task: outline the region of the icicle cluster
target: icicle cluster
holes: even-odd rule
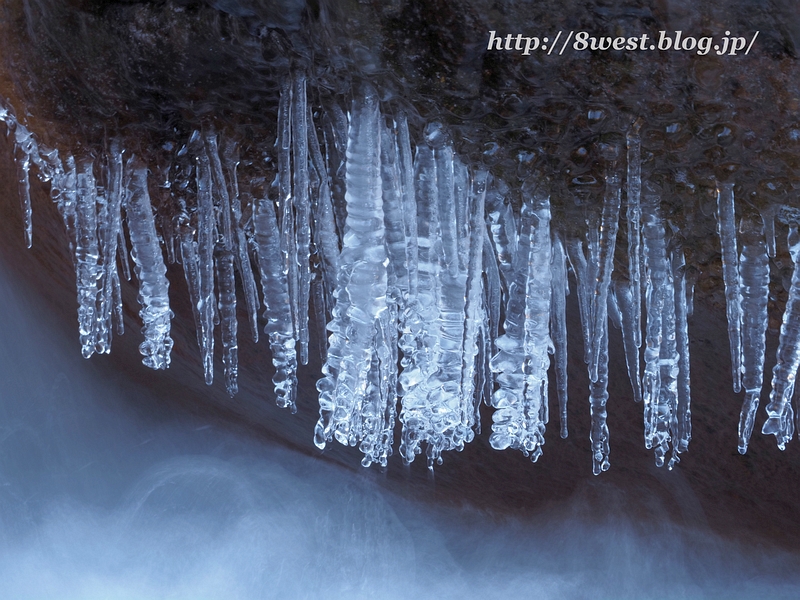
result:
[[[550,200],[548,191],[540,185],[533,189],[523,188],[524,197],[521,218],[519,242],[512,266],[513,274],[508,287],[508,301],[503,335],[496,340],[497,353],[490,361],[499,387],[492,396],[491,403],[495,409],[490,443],[495,449],[516,448],[535,461],[541,455],[545,429],[548,418],[548,379],[550,336],[551,268]]]
[[[789,253],[794,265],[793,274],[787,287],[788,297],[780,331],[779,343],[772,378],[770,398],[766,408],[767,418],[762,427],[762,433],[775,436],[778,446],[782,451],[795,434],[795,413],[792,403],[797,372],[800,364],[800,236],[796,230],[800,220],[795,208],[773,206],[759,214],[744,214],[737,228],[734,183],[720,183],[717,194],[718,202],[718,219],[726,296],[734,392],[744,388],[745,396],[741,410],[739,426],[739,452],[745,454],[754,426],[763,386],[766,344],[765,336],[768,325],[767,307],[769,298],[769,260],[776,255],[775,220],[779,219],[789,227],[788,244]],[[741,254],[737,251],[741,243]]]
[[[138,283],[144,365],[158,370],[169,366],[172,345],[166,262],[181,265],[189,294],[206,383],[213,383],[215,356],[220,355],[225,387],[231,396],[238,392],[238,313],[247,314],[247,329],[257,343],[262,322],[272,358],[277,405],[296,410],[298,364],[307,364],[315,337],[324,366],[318,385],[320,412],[313,439],[320,449],[332,440],[361,449],[364,465],[386,465],[395,445],[395,428],[400,422],[398,451],[407,464],[425,450],[429,467],[441,462],[444,451],[463,449],[480,431],[480,403],[493,407],[490,443],[496,449],[515,448],[535,461],[541,456],[548,421],[551,354],[561,436],[567,437],[568,370],[567,303],[570,270],[574,279],[589,381],[590,442],[595,475],[610,468],[610,441],[607,421],[610,323],[620,329],[633,399],[643,405],[645,446],[654,450],[657,464],[675,466],[691,439],[689,328],[693,292],[679,240],[661,214],[661,192],[642,178],[640,120],[633,123],[626,135],[627,152],[604,143],[605,182],[597,208],[584,210],[585,229],[577,229],[552,218],[549,181],[541,176],[528,178],[518,189],[460,161],[442,124],[430,122],[415,145],[403,113],[384,114],[378,92],[366,84],[355,96],[347,114],[333,102],[312,110],[305,75],[296,72],[283,83],[278,109],[273,182],[267,193],[259,182],[240,182],[238,144],[209,127],[194,132],[176,151],[165,178],[156,180],[142,160],[112,141],[102,156],[65,156],[42,146],[6,105],[0,104],[0,118],[13,136],[27,246],[32,243],[30,172],[34,165],[63,218],[75,264],[80,345],[84,356],[110,352],[112,331],[123,332],[120,274],[130,280],[130,256]],[[754,425],[763,381],[770,257],[776,255],[775,220],[797,226],[800,218],[786,207],[744,216],[738,228],[733,183],[720,182],[717,203],[734,388],[746,390],[739,429],[739,450],[745,453]],[[800,237],[795,226],[788,237],[794,267],[764,428],[783,448],[794,432],[792,398],[800,354]],[[625,242],[627,270],[614,270],[618,236]]]
[[[134,260],[139,281],[139,299],[145,340],[140,347],[144,364],[155,369],[168,368],[172,343],[170,332],[171,313],[167,293],[166,270],[147,188],[147,173],[144,167],[133,168],[128,164],[129,173],[124,174],[123,152],[118,143],[112,142],[107,153],[99,159],[89,156],[76,158],[69,154],[62,162],[57,149],[50,149],[39,143],[25,126],[17,121],[12,110],[7,105],[0,105],[0,118],[14,134],[16,153],[23,156],[17,161],[21,165],[20,192],[23,203],[26,244],[32,244],[29,165],[37,165],[40,180],[50,183],[51,195],[64,221],[76,271],[79,335],[82,355],[87,358],[96,353],[110,353],[113,329],[120,335],[124,330],[118,264],[122,264],[126,277],[130,278],[122,215],[123,208],[132,246],[130,255]]]

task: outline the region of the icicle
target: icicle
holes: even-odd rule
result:
[[[291,115],[292,125],[292,149],[293,183],[292,203],[294,207],[296,219],[294,247],[297,249],[295,254],[297,287],[293,305],[296,312],[296,317],[300,364],[308,364],[308,321],[310,278],[310,222],[308,132],[306,93],[306,82],[304,74],[296,74],[293,84]]]
[[[237,169],[238,161],[238,152],[233,144],[229,144],[223,153],[230,189],[230,202],[233,232],[235,244],[235,261],[236,267],[240,274],[247,312],[253,341],[257,343],[259,338],[257,313],[259,306],[258,294],[249,253],[247,236],[245,232],[242,211],[242,203],[239,191]]]
[[[263,198],[256,202],[254,221],[255,238],[263,295],[264,315],[267,322],[264,331],[268,337],[275,373],[273,378],[277,405],[283,408],[289,407],[292,413],[296,412],[297,378],[297,364],[294,333],[289,297],[287,274],[284,268],[285,262],[280,245],[280,239],[275,208],[271,200]]]
[[[101,162],[101,180],[97,186],[96,201],[97,234],[98,254],[98,272],[96,308],[93,337],[95,345],[94,351],[99,354],[110,352],[111,336],[112,332],[111,325],[111,275],[106,266],[106,248],[108,241],[111,217],[109,211],[107,192],[103,187],[104,182],[107,182],[107,168]],[[114,242],[117,238],[117,231],[113,232]]]
[[[670,470],[678,462],[676,453],[686,452],[691,438],[691,408],[690,363],[688,325],[687,319],[689,315],[687,298],[684,254],[682,249],[673,249],[671,260],[675,293],[676,339],[677,350],[679,354],[678,364],[676,420],[676,432],[672,435],[673,455],[669,465]]]
[[[641,283],[641,209],[640,205],[641,189],[641,142],[639,133],[642,123],[638,118],[632,125],[627,134],[627,195],[628,257],[629,279],[631,287],[632,311],[633,321],[629,326],[633,334],[633,341],[636,348],[640,348],[642,344],[641,325],[642,316],[641,301],[642,296]],[[641,399],[641,394],[634,391],[634,395],[637,400]]]
[[[294,215],[294,199],[292,187],[292,109],[293,101],[292,97],[293,87],[289,79],[282,84],[278,110],[278,133],[276,142],[278,157],[277,187],[278,191],[278,220],[281,244],[281,253],[285,262],[284,267],[287,277],[294,335],[296,340],[299,331],[298,314],[298,272],[296,256],[297,254]]]
[[[127,171],[130,181],[125,201],[126,219],[130,235],[137,278],[139,282],[139,293],[138,298],[141,308],[140,313],[143,323],[144,342],[139,347],[145,365],[154,369],[166,369],[170,363],[170,354],[173,342],[170,336],[170,329],[172,313],[169,306],[168,291],[169,284],[166,278],[166,267],[156,231],[154,218],[147,185],[147,168],[132,159],[128,163]]]
[[[764,227],[760,218],[742,219],[740,230],[742,245],[740,264],[742,324],[742,382],[745,392],[745,398],[741,411],[739,426],[739,453],[746,453],[760,399],[763,382],[768,317],[767,308],[769,293],[769,265],[768,246],[764,238]]]
[[[554,234],[552,242],[552,256],[551,271],[552,297],[550,319],[550,330],[554,347],[556,386],[559,404],[560,426],[560,436],[564,438],[568,437],[567,407],[568,403],[568,396],[567,385],[568,381],[567,364],[568,360],[566,310],[567,283],[566,256],[560,235]]]
[[[123,150],[120,146],[118,141],[112,141],[108,161],[108,172],[106,192],[108,196],[107,208],[109,217],[108,222],[108,229],[104,234],[103,248],[104,254],[104,267],[106,271],[106,284],[110,283],[110,292],[106,290],[108,304],[113,313],[113,317],[117,324],[117,334],[122,335],[124,331],[123,310],[117,261],[117,257],[119,249],[119,240],[122,234],[122,224],[121,211],[123,199]],[[109,333],[108,340],[110,345],[111,314],[108,318]]]
[[[607,353],[607,349],[601,349],[601,345],[608,342],[608,337],[603,335],[603,329],[607,327],[608,314],[607,310],[608,302],[608,293],[612,272],[621,203],[621,195],[619,177],[613,172],[607,179],[602,211],[598,243],[593,255],[597,269],[592,298],[592,312],[591,337],[592,349],[590,354],[589,373],[591,381],[597,381],[599,364],[601,352]]]
[[[796,380],[797,371],[800,364],[800,235],[796,226],[791,226],[788,237],[789,249],[794,265],[791,284],[781,327],[776,365],[773,369],[772,386],[769,403],[766,408],[767,418],[761,433],[775,435],[778,448],[783,450],[794,434],[794,414],[791,402]]]
[[[98,281],[101,271],[99,260],[100,256],[97,238],[97,195],[92,160],[83,160],[76,177],[76,191],[75,228],[76,232],[75,259],[77,269],[78,309],[79,334],[83,357],[88,358],[95,352],[95,326],[98,295]]]
[[[232,398],[238,391],[238,353],[235,284],[234,273],[234,257],[230,250],[224,249],[216,257],[217,280],[219,289],[218,300],[218,306],[220,318],[220,325],[225,386],[228,393]]]
[[[656,465],[662,466],[665,453],[670,415],[665,412],[666,408],[662,403],[662,378],[661,360],[663,356],[668,361],[669,353],[662,349],[666,300],[669,274],[667,268],[664,226],[660,215],[659,196],[650,192],[645,194],[642,208],[643,226],[642,231],[644,251],[644,264],[646,272],[646,285],[645,296],[647,317],[645,343],[645,366],[642,384],[644,408],[644,433],[646,449],[656,448]]]
[[[664,301],[662,317],[662,337],[660,349],[660,381],[661,387],[657,402],[652,409],[652,429],[654,433],[653,444],[655,451],[656,466],[663,466],[669,447],[670,441],[676,441],[678,436],[677,427],[677,417],[679,358],[677,345],[675,300],[676,294],[671,266],[665,254],[663,258],[666,274],[665,285],[662,291]],[[679,460],[675,444],[673,442],[673,453],[668,465],[671,470]],[[659,262],[662,256],[658,256]]]
[[[6,124],[9,134],[13,133],[15,143],[14,150],[18,174],[18,187],[23,219],[23,226],[25,242],[28,248],[32,248],[32,214],[30,182],[30,168],[33,163],[39,168],[39,180],[46,182],[56,179],[55,184],[52,189],[54,196],[59,194],[63,168],[59,159],[57,150],[51,150],[39,145],[32,132],[27,129],[24,125],[18,122],[12,108],[0,99],[0,120]],[[22,153],[21,158],[15,155]]]
[[[595,381],[590,381],[590,409],[591,419],[590,438],[592,449],[593,474],[598,475],[610,468],[609,455],[610,451],[609,440],[609,432],[607,424],[608,378],[608,320],[606,319],[602,330],[597,359],[598,367],[597,377]]]
[[[23,215],[23,222],[25,242],[27,248],[32,248],[32,211],[30,191],[30,156],[24,153],[21,158],[17,160],[19,184],[19,192]],[[17,132],[19,133],[21,126],[17,126]]]
[[[122,151],[119,147],[119,143],[115,141],[111,147],[111,151],[103,168],[105,187],[105,194],[98,194],[97,199],[98,241],[100,252],[101,271],[99,272],[97,315],[95,326],[95,352],[100,353],[110,353],[111,345],[113,327],[112,322],[116,318],[118,325],[122,323],[122,309],[116,258],[118,253],[117,246],[121,224],[122,168]]]
[[[479,403],[476,399],[480,392],[480,387],[476,387],[476,359],[479,353],[479,330],[484,320],[484,311],[482,293],[482,273],[483,245],[485,233],[484,206],[488,175],[486,171],[481,170],[475,173],[468,208],[469,223],[464,232],[467,243],[466,247],[467,269],[466,292],[466,322],[464,331],[461,382],[461,403],[464,411],[462,415],[462,426],[465,431],[473,429],[479,420]]]
[[[491,360],[500,388],[493,394],[492,403],[495,408],[490,444],[496,449],[516,448],[535,461],[541,456],[547,412],[547,372],[549,365],[549,321],[551,292],[550,271],[551,253],[549,196],[541,188],[527,194],[523,204],[520,240],[514,267],[514,278],[509,287],[509,300],[504,326],[505,334],[496,340],[499,351]]]
[[[27,249],[32,247],[32,211],[30,191],[30,166],[33,161],[40,167],[44,180],[48,179],[46,167],[39,155],[38,146],[32,134],[25,126],[18,122],[12,121],[15,125],[14,129],[15,149],[22,153],[22,157],[17,159],[19,195],[23,214],[24,234]],[[13,129],[11,124],[8,129]]]
[[[235,238],[231,200],[221,164],[216,134],[209,131],[204,134],[205,150],[209,160],[212,184],[212,197],[216,195],[218,200],[220,221],[218,226],[222,234],[219,252],[214,257],[218,290],[218,315],[220,320],[225,386],[230,396],[236,395],[238,388],[237,378],[238,374],[238,326],[236,314],[236,307],[234,266],[234,253],[238,244]]]
[[[398,164],[396,143],[393,135],[385,125],[380,125],[380,147],[382,198],[384,214],[385,244],[387,255],[387,310],[380,315],[368,380],[367,398],[364,407],[364,430],[359,447],[364,454],[362,465],[368,466],[374,462],[386,467],[388,457],[391,453],[397,401],[397,376],[398,312],[403,310],[408,296],[408,272],[401,185]]]
[[[443,251],[441,255],[441,289],[438,300],[439,312],[438,324],[440,350],[436,380],[442,396],[432,395],[433,427],[428,443],[427,451],[429,466],[434,462],[440,462],[441,452],[452,449],[463,449],[464,444],[470,442],[473,436],[472,430],[463,424],[466,404],[471,405],[472,399],[465,401],[461,396],[463,345],[465,338],[465,321],[467,270],[459,267],[457,211],[461,210],[466,215],[466,208],[456,209],[457,204],[468,201],[466,197],[456,195],[454,176],[454,157],[451,145],[435,149],[440,232]],[[429,127],[428,136],[432,135]]]
[[[415,168],[418,228],[417,295],[410,296],[400,339],[400,347],[403,352],[402,371],[399,377],[402,396],[402,409],[399,417],[402,424],[401,441],[399,451],[405,463],[410,463],[421,450],[421,445],[431,434],[431,421],[434,417],[433,404],[429,399],[431,386],[435,386],[434,378],[440,351],[438,326],[439,320],[438,298],[440,293],[440,269],[441,241],[438,234],[439,222],[434,151],[425,143],[418,147]]]
[[[206,385],[211,385],[213,381],[214,329],[215,308],[213,256],[216,239],[215,218],[212,191],[212,176],[210,162],[204,148],[201,144],[196,152],[197,204],[197,218],[198,240],[197,245],[199,292],[198,309],[200,325],[200,345]],[[194,146],[198,144],[199,133],[195,132],[192,137]]]
[[[313,120],[309,114],[308,123],[309,150],[312,162],[319,178],[319,193],[312,203],[314,228],[312,229],[314,236],[314,243],[322,259],[322,274],[326,291],[327,301],[332,303],[338,266],[338,261],[340,250],[340,243],[335,224],[328,173],[325,166],[316,132],[312,126]]]
[[[322,449],[333,436],[342,444],[351,445],[380,434],[369,414],[364,414],[363,410],[375,348],[375,339],[379,332],[379,320],[386,318],[387,304],[387,259],[384,243],[384,215],[381,188],[380,149],[380,118],[376,93],[371,89],[353,102],[347,152],[347,219],[332,323],[328,324],[331,332],[327,361],[323,367],[323,378],[318,381],[320,417],[315,428],[314,443]]]
[[[612,319],[622,332],[623,342],[628,376],[631,384],[634,401],[638,403],[642,401],[642,396],[639,349],[636,345],[636,305],[633,295],[636,288],[631,282],[617,280],[612,283],[612,292],[609,297],[611,309]]]
[[[725,290],[733,383],[733,390],[738,393],[741,388],[741,324],[742,320],[740,291],[739,286],[739,275],[734,196],[734,183],[721,183],[717,190],[717,223],[721,246],[723,275]]]

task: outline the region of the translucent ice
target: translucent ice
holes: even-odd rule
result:
[[[274,389],[278,406],[289,408],[293,413],[296,409],[297,381],[297,363],[287,275],[284,269],[285,259],[282,255],[275,206],[267,197],[257,200],[254,225],[257,254],[263,292],[264,315],[267,322],[264,330],[268,337],[275,373],[273,377]]]
[[[721,246],[723,275],[725,290],[733,383],[734,392],[739,392],[741,388],[741,354],[742,350],[741,329],[742,314],[741,309],[741,300],[739,284],[739,273],[734,196],[734,183],[720,183],[717,192],[717,216],[718,230]]]
[[[550,205],[548,192],[542,186],[525,190],[522,213],[519,245],[513,265],[514,276],[509,285],[509,298],[504,325],[505,333],[497,341],[498,352],[492,359],[492,369],[497,375],[498,389],[493,395],[492,404],[495,408],[490,443],[496,449],[513,448],[518,449],[535,461],[541,456],[547,413],[549,352],[550,342],[549,329],[551,289],[551,269]]]
[[[353,102],[347,149],[347,218],[333,310],[333,319],[329,325],[331,334],[327,359],[323,369],[324,377],[318,382],[320,417],[315,429],[315,442],[320,449],[333,438],[345,445],[356,445],[363,437],[379,433],[371,429],[371,414],[363,412],[369,386],[375,384],[369,378],[376,350],[374,345],[380,322],[387,310],[387,258],[384,243],[384,217],[380,157],[380,115],[377,96],[373,90],[369,90]]]
[[[742,383],[745,393],[745,398],[741,411],[739,426],[739,452],[744,454],[747,449],[760,399],[763,380],[768,320],[767,308],[769,293],[769,266],[768,247],[764,237],[764,227],[760,218],[742,219],[740,233],[742,244],[740,263],[742,314]]]
[[[550,333],[554,347],[556,386],[559,404],[560,430],[560,436],[564,438],[568,437],[567,407],[568,403],[567,382],[567,364],[568,358],[567,343],[566,298],[568,291],[566,263],[566,254],[559,234],[553,234],[551,276],[552,292],[550,326]]]
[[[152,207],[147,185],[147,169],[134,158],[128,162],[127,169],[129,178],[128,189],[125,200],[126,221],[128,225],[139,288],[138,300],[141,306],[140,314],[143,324],[144,341],[139,348],[145,365],[154,369],[164,369],[169,366],[171,349],[173,344],[170,334],[172,312],[170,308],[168,294],[169,284],[166,277],[166,267],[155,226]]]
[[[794,435],[794,413],[791,401],[795,386],[797,370],[800,363],[800,234],[795,226],[790,229],[788,240],[790,252],[794,265],[790,289],[781,327],[776,363],[773,369],[772,386],[769,403],[766,408],[767,418],[761,433],[775,435],[778,446],[782,451]]]

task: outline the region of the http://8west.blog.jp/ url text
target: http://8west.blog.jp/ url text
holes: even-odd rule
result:
[[[681,31],[662,31],[654,38],[645,33],[638,36],[594,36],[585,31],[558,31],[555,36],[549,37],[525,36],[521,34],[499,34],[495,31],[490,31],[487,50],[518,52],[524,55],[538,53],[563,55],[565,51],[583,52],[592,51],[671,51],[691,52],[701,55],[713,54],[733,56],[749,54],[758,36],[758,30],[751,36],[733,36],[730,31],[725,31],[724,37],[705,36],[697,37],[685,34]]]

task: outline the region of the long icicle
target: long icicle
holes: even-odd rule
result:
[[[560,235],[553,233],[551,275],[552,295],[550,321],[550,327],[554,350],[557,397],[559,402],[560,434],[561,438],[567,438],[568,434],[567,409],[568,405],[568,374],[567,369],[568,357],[566,311],[566,297],[568,293],[568,287],[566,265],[566,256]]]
[[[228,177],[231,216],[235,250],[235,264],[240,275],[253,342],[257,343],[259,338],[257,313],[259,307],[258,294],[249,253],[248,243],[242,211],[242,201],[239,190],[237,168],[239,162],[237,146],[229,142],[223,150],[224,164]]]
[[[737,393],[741,390],[741,354],[742,350],[741,333],[741,324],[742,320],[737,243],[736,236],[736,225],[734,193],[734,184],[729,182],[719,184],[717,191],[717,223],[721,246],[723,278],[724,281],[733,384],[733,390]]]
[[[416,278],[417,282],[417,293],[410,296],[400,339],[400,347],[403,353],[402,365],[403,369],[399,377],[402,396],[402,409],[400,415],[402,427],[399,451],[404,461],[409,464],[422,451],[421,444],[433,437],[431,422],[435,418],[429,398],[431,386],[435,387],[439,358],[441,354],[439,324],[439,296],[441,292],[442,245],[438,234],[439,224],[437,176],[434,150],[426,143],[418,146],[415,164],[415,176],[417,204],[418,233]]]
[[[281,255],[285,262],[284,268],[287,274],[290,304],[292,311],[292,317],[294,336],[298,335],[299,330],[297,301],[298,297],[298,272],[296,256],[296,245],[294,211],[294,195],[292,187],[292,112],[293,104],[292,100],[293,88],[291,81],[287,79],[281,87],[281,91],[278,110],[278,129],[276,142],[278,158],[277,162],[278,170],[276,182],[278,193],[278,220],[281,244]]]
[[[212,178],[210,161],[200,140],[200,133],[195,131],[190,142],[195,148],[196,159],[197,209],[199,284],[199,293],[198,310],[200,318],[200,346],[206,384],[211,385],[213,381],[214,331],[215,304],[213,256],[216,239],[216,232],[212,188]]]
[[[31,162],[29,154],[23,153],[22,157],[17,160],[19,192],[23,215],[23,219],[25,242],[27,248],[32,248],[32,211],[30,185],[30,166]],[[22,126],[17,126],[17,137],[18,136]]]
[[[590,410],[591,418],[590,439],[592,450],[593,474],[597,475],[609,469],[610,465],[609,456],[610,452],[609,433],[607,422],[608,378],[608,321],[606,319],[605,324],[601,333],[602,337],[599,347],[597,380],[590,382]]]
[[[269,341],[275,373],[272,379],[276,396],[276,404],[282,408],[289,408],[292,413],[296,413],[297,379],[297,363],[294,332],[289,297],[289,290],[287,274],[284,268],[285,261],[282,255],[276,211],[273,202],[267,198],[261,198],[256,202],[254,220],[255,239],[263,296],[264,316],[267,322],[264,329]]]
[[[110,352],[110,345],[112,333],[112,314],[117,323],[117,330],[120,335],[124,331],[122,302],[117,259],[119,242],[122,232],[122,224],[121,211],[123,196],[123,150],[118,140],[114,140],[111,144],[108,159],[108,175],[106,185],[108,220],[108,229],[105,233],[103,246],[104,260],[104,267],[106,271],[105,290],[108,314],[107,319],[107,341],[108,345],[104,352]]]
[[[800,364],[800,235],[796,226],[792,226],[789,231],[788,244],[794,267],[791,284],[781,327],[776,365],[773,369],[772,386],[769,403],[766,408],[767,419],[762,428],[762,434],[775,435],[778,448],[782,451],[794,435],[794,413],[791,401],[795,385],[797,371]]]
[[[641,148],[640,129],[643,121],[637,119],[632,125],[627,134],[627,213],[628,239],[628,263],[632,305],[631,309],[633,320],[630,326],[633,334],[633,341],[636,348],[640,348],[642,344],[642,329],[641,325],[642,315],[641,301],[642,297],[641,278],[641,208],[640,204],[641,192]],[[641,399],[640,392],[637,399]]]
[[[309,152],[313,166],[319,178],[319,184],[317,196],[313,198],[312,209],[314,244],[322,260],[322,275],[326,294],[326,301],[329,305],[333,305],[333,296],[338,268],[338,261],[340,250],[339,239],[336,228],[329,179],[322,153],[311,115],[308,115],[308,124]]]
[[[677,342],[676,295],[672,266],[666,251],[663,257],[664,269],[666,273],[662,290],[663,297],[662,328],[662,340],[660,348],[660,381],[661,387],[653,418],[655,436],[653,445],[655,450],[656,466],[660,467],[664,464],[670,443],[672,443],[672,455],[667,468],[672,469],[679,460],[676,441],[679,437],[677,416],[679,367],[680,361]],[[658,260],[662,261],[659,253]]]
[[[238,391],[238,325],[236,313],[235,276],[234,272],[235,252],[237,245],[234,231],[235,227],[228,186],[224,174],[216,134],[208,130],[203,137],[211,171],[213,186],[213,194],[216,198],[218,227],[222,234],[214,255],[214,262],[218,291],[218,314],[220,322],[220,335],[222,346],[223,375],[227,392],[232,398]]]
[[[608,352],[601,347],[608,342],[608,336],[602,332],[607,329],[608,311],[608,296],[616,242],[621,204],[621,193],[619,177],[614,171],[607,178],[602,210],[596,260],[597,271],[595,279],[592,300],[592,313],[591,336],[592,348],[590,356],[589,373],[591,381],[597,381],[601,352]]]
[[[644,435],[646,448],[651,449],[655,446],[661,453],[661,464],[657,456],[657,464],[663,465],[664,448],[665,438],[668,434],[668,415],[665,415],[661,403],[661,368],[663,320],[668,275],[667,271],[664,229],[660,214],[660,198],[655,192],[648,190],[643,199],[643,228],[644,264],[646,276],[646,289],[645,293],[647,318],[645,344],[645,366],[642,387],[644,410]]]
[[[101,176],[96,197],[97,237],[99,256],[99,265],[97,289],[96,317],[94,327],[95,352],[101,354],[110,352],[110,347],[112,330],[111,323],[111,307],[113,288],[113,277],[108,265],[106,249],[111,236],[116,252],[117,231],[110,232],[112,221],[109,209],[108,174],[108,167],[105,160],[101,160],[100,164]]]
[[[670,462],[670,469],[677,463],[677,453],[687,452],[691,436],[691,407],[690,362],[688,324],[689,312],[686,287],[685,259],[683,249],[677,248],[672,251],[671,261],[675,293],[676,337],[677,350],[679,354],[677,390],[677,405],[675,418],[677,435],[673,435],[673,458]]]
[[[97,238],[97,193],[92,160],[86,159],[81,161],[77,169],[76,188],[77,197],[75,226],[76,234],[75,256],[77,271],[78,300],[79,304],[78,315],[80,339],[83,357],[88,358],[95,352],[96,340],[96,318],[98,291],[98,280],[100,276],[101,268],[99,261],[100,255]]]
[[[135,157],[128,162],[127,170],[129,177],[128,192],[125,199],[126,220],[130,234],[136,274],[139,284],[139,292],[138,299],[141,306],[140,314],[143,324],[144,341],[139,348],[145,365],[154,369],[166,369],[170,363],[170,355],[173,344],[170,334],[172,312],[170,308],[168,294],[169,283],[166,277],[166,267],[156,231],[152,207],[147,185],[147,168],[136,161]]]
[[[482,294],[483,246],[485,232],[484,209],[488,172],[481,170],[476,173],[473,179],[469,205],[467,207],[469,218],[468,229],[466,238],[468,243],[466,292],[466,304],[465,308],[466,324],[464,329],[463,352],[461,380],[462,426],[466,437],[466,431],[471,431],[479,421],[479,402],[475,399],[480,397],[480,388],[476,387],[476,359],[479,353],[479,329],[484,320],[484,310]]]
[[[738,449],[741,454],[746,453],[760,399],[763,382],[766,342],[766,332],[768,325],[769,267],[768,245],[764,238],[764,226],[760,217],[742,219],[740,231],[742,246],[740,261],[741,294],[742,302],[742,382],[745,393],[745,398],[742,406],[738,431],[739,437]]]
[[[292,125],[292,201],[294,208],[296,221],[294,246],[297,252],[294,257],[296,272],[296,296],[293,300],[296,317],[300,364],[308,364],[308,347],[309,339],[308,322],[310,279],[310,245],[311,241],[310,226],[308,127],[308,114],[306,94],[306,79],[302,73],[297,73],[293,79],[291,119]]]

